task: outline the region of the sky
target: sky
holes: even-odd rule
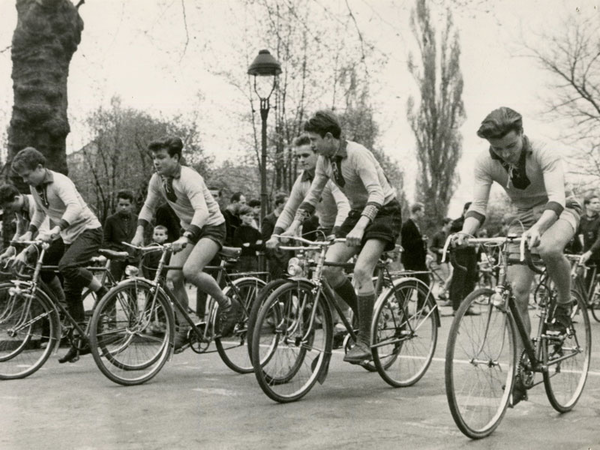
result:
[[[242,93],[224,78],[206,70],[230,62],[230,39],[240,39],[245,18],[241,0],[87,0],[79,10],[85,24],[82,41],[71,63],[69,82],[69,112],[72,131],[67,140],[68,151],[77,150],[90,139],[82,120],[86,113],[108,102],[113,95],[120,95],[125,105],[168,116],[193,112],[202,123],[202,141],[207,151],[219,161],[237,156],[243,152],[238,139],[239,125],[232,122],[233,113],[249,106]],[[472,181],[472,162],[476,154],[488,148],[474,133],[487,113],[500,106],[509,106],[523,114],[526,134],[555,142],[562,124],[551,122],[542,114],[544,97],[551,79],[529,58],[524,57],[520,43],[525,42],[544,46],[543,33],[559,29],[564,18],[571,14],[598,14],[599,0],[430,0],[436,17],[440,18],[444,6],[453,6],[454,20],[461,42],[461,66],[465,82],[464,99],[467,118],[460,131],[463,137],[463,155],[458,168],[461,182],[450,206],[449,216],[459,216],[464,202],[469,200]],[[381,130],[380,147],[398,163],[405,173],[405,187],[408,199],[413,200],[415,179],[417,170],[414,138],[406,120],[406,103],[409,96],[418,94],[417,88],[407,69],[408,54],[416,49],[408,23],[413,0],[348,0],[362,34],[375,45],[377,51],[387,56],[387,64],[373,71],[373,103]],[[11,63],[9,46],[16,21],[15,0],[0,0],[0,130],[8,125],[12,103]],[[259,50],[264,47],[264,36],[245,34],[247,48]],[[329,0],[328,6],[345,9],[346,0]],[[245,76],[246,66],[242,66],[239,75]],[[201,36],[193,31],[203,29]]]

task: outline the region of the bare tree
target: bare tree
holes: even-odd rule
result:
[[[547,112],[552,118],[564,120],[566,125],[561,137],[568,143],[579,148],[579,153],[575,159],[579,174],[591,176],[600,182],[600,37],[597,14],[591,17],[583,17],[579,14],[567,18],[556,33],[543,35],[538,46],[526,44],[526,52],[538,62],[541,68],[551,75],[552,81],[549,87],[547,99]]]
[[[411,13],[411,27],[419,47],[419,58],[418,63],[411,53],[407,66],[419,86],[420,100],[416,101],[413,97],[409,98],[407,108],[408,119],[416,138],[419,172],[417,180],[417,200],[425,204],[426,210],[426,227],[428,231],[437,228],[447,213],[448,206],[458,182],[456,167],[461,155],[461,145],[462,141],[459,129],[465,119],[465,113],[462,99],[463,79],[460,67],[460,46],[458,34],[454,29],[451,12],[446,9],[446,23],[439,39],[431,20],[431,12],[425,0],[416,0],[416,4]]]

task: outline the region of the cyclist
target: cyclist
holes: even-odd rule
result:
[[[12,168],[29,186],[35,205],[35,212],[30,222],[29,229],[20,239],[28,240],[39,231],[47,216],[52,227],[46,233],[39,233],[38,238],[49,243],[60,237],[66,246],[58,264],[58,269],[64,279],[64,292],[70,315],[78,322],[85,322],[84,308],[81,296],[83,288],[87,288],[95,292],[98,299],[106,294],[106,288],[94,277],[92,273],[83,267],[97,252],[101,245],[103,236],[101,224],[82,198],[74,184],[67,176],[46,168],[46,158],[36,149],[29,147],[18,152],[12,162]],[[88,354],[90,349],[78,350],[77,346],[72,346],[64,357],[59,359],[59,363],[78,361],[80,354]],[[16,264],[26,263],[28,248],[17,257]]]
[[[232,332],[241,310],[241,305],[234,299],[227,298],[213,277],[202,270],[214,258],[223,245],[226,235],[225,220],[217,203],[206,186],[203,177],[191,168],[181,165],[183,142],[179,137],[165,137],[159,140],[151,142],[148,147],[151,152],[156,172],[149,181],[147,197],[138,219],[138,225],[132,244],[138,246],[143,244],[145,227],[149,225],[162,198],[168,203],[178,217],[184,231],[182,236],[173,243],[174,254],[169,262],[175,266],[183,266],[183,271],[168,271],[167,276],[168,285],[173,285],[173,293],[184,308],[188,307],[189,301],[185,287],[184,278],[202,291],[213,297],[219,306],[220,333],[225,336]],[[179,328],[174,343],[175,352],[180,351],[187,340],[188,328],[184,318],[178,315]]]
[[[557,304],[552,316],[551,332],[564,333],[570,324],[570,265],[564,254],[564,248],[574,235],[579,223],[580,206],[574,201],[566,201],[565,185],[561,158],[540,141],[530,139],[524,134],[521,114],[507,107],[502,107],[491,112],[483,121],[476,134],[490,143],[489,151],[479,155],[475,162],[473,203],[466,214],[461,233],[455,236],[455,244],[461,245],[466,235],[473,235],[484,220],[491,186],[493,182],[500,184],[518,210],[518,218],[526,229],[522,236],[532,249],[536,248],[545,264],[549,275],[556,285],[558,294]],[[513,291],[528,332],[531,328],[528,312],[528,301],[533,272],[525,265],[512,265],[507,274],[513,285]],[[527,398],[525,389],[518,378],[513,393],[512,406]],[[518,233],[520,227],[513,226],[509,233]]]
[[[0,202],[6,218],[7,213],[13,212],[16,217],[16,231],[14,237],[17,241],[28,231],[31,220],[35,213],[35,202],[32,195],[28,194],[21,194],[14,185],[9,184],[0,185]],[[60,280],[53,271],[42,271],[41,277],[44,282],[50,289],[57,300],[64,304],[65,302],[65,295]],[[45,253],[44,264],[49,265],[57,265],[64,252],[64,244],[60,237],[54,240]],[[0,261],[15,256],[17,252],[15,247],[11,245],[4,252],[0,257]],[[38,231],[45,234],[49,229],[49,220],[46,218]]]
[[[318,157],[313,181],[304,201],[299,207],[293,221],[285,235],[294,235],[303,221],[312,215],[330,178],[348,199],[351,211],[335,235],[339,238],[346,238],[346,243],[335,243],[328,249],[327,262],[345,262],[358,253],[354,271],[354,287],[340,267],[326,267],[324,275],[336,293],[350,305],[357,304],[359,328],[357,344],[345,355],[344,361],[355,364],[371,360],[370,341],[370,326],[376,297],[372,277],[377,261],[383,252],[394,248],[401,226],[401,207],[382,169],[371,151],[358,143],[346,140],[343,136],[339,120],[331,111],[318,111],[304,124],[304,128]]]

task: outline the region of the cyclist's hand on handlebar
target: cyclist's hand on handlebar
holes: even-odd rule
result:
[[[587,261],[591,258],[593,252],[587,251],[581,255],[579,263],[581,265],[585,265]]]
[[[26,264],[28,257],[27,249],[24,249],[24,250],[20,252],[18,256],[15,257],[12,261],[12,265],[16,270],[20,270]]]
[[[459,247],[464,247],[468,245],[468,241],[471,236],[469,234],[461,232],[458,232],[452,235],[451,234],[451,239],[450,246],[454,248]]]
[[[356,247],[360,246],[364,235],[364,230],[357,227],[354,227],[346,237],[346,245],[349,247]]]
[[[269,249],[275,249],[278,247],[279,243],[279,239],[275,237],[271,237],[266,243],[266,247]]]
[[[529,248],[534,248],[538,246],[541,240],[541,235],[538,229],[534,226],[528,230],[523,233],[522,238],[527,244]]]
[[[2,262],[16,255],[16,251],[15,247],[11,246],[9,246],[4,253],[3,252],[1,256],[0,254],[0,262]]]
[[[28,231],[27,231],[18,238],[15,240],[19,242],[25,241],[29,241],[32,240],[32,232]]]
[[[174,253],[176,253],[182,250],[190,243],[187,237],[183,236],[178,239],[172,243],[172,247],[171,247]]]
[[[143,233],[138,233],[136,232],[131,242],[131,245],[139,247],[143,246],[144,242],[144,238]]]
[[[40,240],[44,242],[50,242],[57,237],[60,233],[60,227],[57,226],[45,232],[43,232],[39,233],[38,238]]]

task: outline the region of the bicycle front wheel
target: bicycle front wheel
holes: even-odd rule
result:
[[[32,374],[42,367],[53,351],[57,342],[58,330],[60,326],[58,316],[48,296],[38,288],[33,296],[27,288],[11,282],[0,284],[0,379],[17,379],[24,378]]]
[[[249,357],[252,361],[252,339],[254,327],[260,309],[264,304],[273,291],[289,281],[285,278],[281,278],[271,281],[261,288],[257,295],[257,297],[251,307],[248,320],[247,343]]]
[[[252,348],[255,375],[260,386],[267,396],[278,402],[285,403],[298,400],[307,394],[318,380],[322,370],[327,370],[328,353],[332,349],[333,327],[331,313],[324,299],[313,294],[314,285],[308,282],[290,281],[274,291],[269,297],[259,312],[254,328]]]
[[[585,303],[578,292],[572,291],[573,304],[571,317],[572,325],[568,330],[564,340],[560,340],[544,338],[543,343],[544,360],[548,365],[548,369],[544,374],[544,384],[548,398],[554,409],[560,412],[568,412],[573,408],[581,396],[587,379],[591,355],[591,331],[589,318],[586,311]]]
[[[473,439],[485,438],[496,429],[506,412],[514,380],[516,365],[516,334],[514,320],[510,314],[499,309],[491,303],[491,298],[494,293],[492,289],[478,289],[466,297],[457,312],[450,330],[446,352],[445,375],[446,392],[449,405],[454,421],[464,434]],[[473,311],[481,313],[473,316]]]
[[[407,278],[396,282],[392,288],[379,301],[375,308],[371,338],[374,362],[381,377],[389,384],[394,387],[404,387],[413,385],[424,376],[433,358],[437,342],[438,320],[436,302],[428,286],[418,280]]]
[[[95,309],[90,327],[90,340],[92,353],[97,366],[107,378],[116,383],[124,385],[135,385],[144,383],[157,375],[168,359],[174,335],[174,318],[172,308],[168,300],[161,291],[156,293],[157,288],[144,281],[133,279],[122,282],[115,287],[101,300]]]
[[[248,333],[249,319],[249,315],[259,291],[266,284],[263,280],[256,278],[242,278],[233,281],[232,285],[226,287],[223,292],[226,296],[236,299],[242,306],[242,316],[236,325],[231,336],[216,338],[215,342],[218,353],[225,364],[234,371],[243,374],[252,372],[253,368],[246,344],[250,336]]]

